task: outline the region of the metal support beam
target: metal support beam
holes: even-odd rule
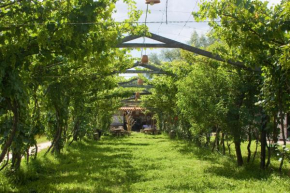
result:
[[[126,99],[121,101],[124,103],[131,104],[136,104],[141,103],[140,99],[139,101],[130,101],[133,99],[127,100]]]
[[[152,71],[140,70],[126,70],[125,72],[115,71],[111,74],[123,73],[127,74],[128,73],[140,73],[157,74],[164,74],[173,76],[174,74],[165,71],[160,68],[147,64],[142,64],[141,62],[137,62],[130,68],[139,67],[137,66],[142,67],[143,67],[147,69],[149,69]],[[121,83],[119,83],[119,85],[132,82],[138,79],[133,79],[135,80],[131,80],[127,82]]]
[[[134,43],[123,43],[125,44],[121,44],[116,47],[123,48],[180,48],[179,46],[172,44],[150,44]]]
[[[142,88],[149,89],[154,87],[151,85],[121,85],[121,87],[128,88]]]
[[[115,72],[118,73],[126,73],[124,74],[131,73],[141,73],[156,74],[169,74],[167,72],[163,71],[153,71],[139,70],[127,70],[124,72]]]
[[[143,67],[147,69],[149,69],[153,71],[164,71],[160,68],[156,67],[149,64],[144,64],[140,62],[136,62],[133,66],[132,68],[137,67]]]
[[[143,94],[144,96],[147,95],[152,95],[152,93],[146,90],[144,90],[141,94],[140,92],[141,97]],[[132,93],[132,96],[130,98],[124,99],[122,100],[135,100],[135,93]]]
[[[124,82],[120,82],[118,83],[119,85],[128,84],[138,80],[139,79],[135,78],[134,79]]]
[[[150,92],[146,93],[140,93],[140,95],[152,95],[152,93]]]
[[[131,106],[129,105],[134,106],[142,104],[141,103],[141,101],[131,102],[127,102],[125,101],[122,103],[127,105],[125,106]]]
[[[132,48],[136,47],[137,48],[143,47],[160,48],[158,47],[165,48],[178,48],[189,51],[193,53],[207,57],[218,61],[225,62],[237,67],[242,68],[249,70],[254,70],[252,69],[247,67],[241,62],[237,62],[230,60],[226,60],[224,59],[220,56],[204,50],[173,40],[163,37],[153,33],[151,33],[150,36],[145,36],[147,37],[154,40],[164,43],[165,44],[142,44],[128,43],[124,43],[141,37],[143,36],[129,36],[124,38],[121,43],[116,47],[123,48],[127,48],[131,47]],[[260,69],[254,69],[257,71]]]

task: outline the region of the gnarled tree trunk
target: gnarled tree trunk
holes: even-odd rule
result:
[[[248,137],[248,143],[247,148],[248,154],[247,159],[247,163],[249,163],[251,159],[251,148],[252,136],[252,132],[251,134],[252,130],[253,129],[249,128]]]
[[[238,166],[242,166],[243,164],[243,160],[241,150],[241,142],[239,138],[238,140],[236,140],[234,141],[236,153],[237,161]]]
[[[266,138],[266,128],[268,120],[267,121],[268,117],[267,116],[263,111],[262,116],[262,121],[261,136],[261,140],[260,138],[261,144],[261,153],[260,168],[264,170],[266,165],[266,147],[267,143]]]
[[[20,168],[21,158],[21,152],[17,151],[16,152],[12,152],[12,164],[11,168],[12,168],[16,170],[18,170]]]
[[[225,141],[224,143],[225,138],[225,134],[223,132],[222,135],[221,141],[222,147],[222,154],[225,155],[225,150],[226,152],[225,147]]]
[[[19,118],[19,108],[18,104],[16,100],[13,100],[12,105],[11,103],[11,107],[13,114],[13,125],[8,138],[6,142],[4,143],[1,154],[0,155],[0,164],[3,161],[8,150],[12,143],[18,128]]]

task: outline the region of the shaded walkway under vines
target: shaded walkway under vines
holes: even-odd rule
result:
[[[176,140],[169,140],[167,136],[159,135],[160,136],[145,135],[141,133],[133,133],[130,137],[122,138],[117,138],[105,137],[100,141],[85,141],[74,143],[70,146],[64,149],[63,154],[56,158],[50,155],[44,156],[42,151],[38,160],[25,167],[21,179],[15,179],[22,183],[14,188],[12,188],[7,181],[0,180],[0,191],[31,192],[131,192],[244,192],[287,192],[290,187],[290,181],[289,177],[277,177],[277,173],[272,173],[268,171],[262,171],[251,166],[236,168],[235,161],[219,155],[210,153],[210,150],[205,149],[192,146],[184,142]]]

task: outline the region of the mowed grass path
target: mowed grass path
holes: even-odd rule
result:
[[[209,150],[190,146],[184,142],[173,140],[169,140],[168,137],[161,135],[157,136],[147,135],[140,133],[133,133],[130,137],[118,138],[105,137],[100,141],[85,141],[74,143],[69,147],[66,148],[62,155],[56,158],[50,155],[44,156],[40,155],[38,161],[25,167],[21,181],[23,183],[14,187],[8,183],[2,187],[2,191],[29,192],[98,192],[102,193],[111,192],[146,192],[151,193],[166,192],[170,193],[177,192],[239,192],[243,193],[250,192],[290,192],[290,180],[288,176],[279,177],[277,173],[268,171],[264,172],[258,169],[252,169],[248,167],[237,168],[235,161],[227,157],[216,154],[212,154]]]

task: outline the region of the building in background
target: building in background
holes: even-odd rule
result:
[[[149,113],[145,113],[146,109],[141,107],[122,107],[114,114],[113,119],[111,126],[111,128],[114,127],[123,127],[126,131],[127,129],[127,125],[125,116],[128,114],[134,119],[134,124],[132,127],[132,131],[136,131],[138,132],[144,127],[142,126],[147,126],[153,128],[155,127],[156,123],[154,119],[153,118],[153,114]]]

